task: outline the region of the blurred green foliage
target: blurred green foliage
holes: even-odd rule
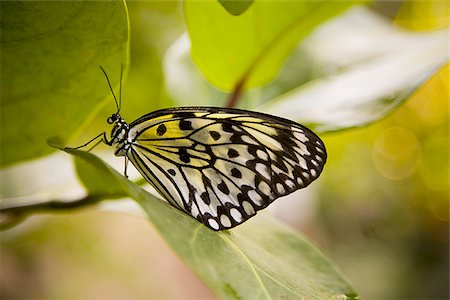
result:
[[[363,297],[369,299],[387,298],[444,299],[448,297],[448,251],[449,191],[448,187],[449,173],[449,140],[448,89],[449,67],[447,66],[410,99],[407,104],[382,121],[364,128],[327,136],[325,140],[330,153],[328,172],[324,174],[319,223],[320,229],[315,232],[331,251],[332,255],[360,289]]]

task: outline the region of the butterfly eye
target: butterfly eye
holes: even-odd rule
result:
[[[117,114],[112,114],[114,115],[110,115],[112,116],[108,118],[107,121],[108,124],[112,124],[118,120],[118,118]]]

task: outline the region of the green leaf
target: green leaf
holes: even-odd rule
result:
[[[91,196],[92,195],[99,195],[105,197],[112,197],[123,196],[123,190],[120,186],[116,184],[116,180],[114,176],[110,172],[106,171],[100,173],[99,175],[99,170],[102,170],[101,165],[95,162],[94,164],[86,162],[85,160],[75,159],[75,165],[77,172],[79,178]]]
[[[298,234],[261,213],[241,226],[229,231],[216,232],[211,230],[191,217],[150,194],[121,175],[91,153],[75,150],[68,151],[78,159],[92,165],[96,176],[103,177],[108,172],[108,181],[121,189],[140,204],[145,211],[149,219],[159,231],[162,236],[186,263],[211,289],[219,298],[226,299],[357,299],[356,293],[339,271],[320,251]]]
[[[256,1],[248,9],[246,13],[236,17],[231,15],[216,1],[201,1],[187,0],[184,7],[186,24],[191,41],[191,52],[193,60],[205,78],[213,85],[226,91],[230,91],[241,82],[245,82],[245,87],[250,88],[262,85],[272,80],[277,74],[286,57],[301,39],[307,35],[318,25],[348,8],[354,2],[342,1]]]
[[[2,25],[0,29],[1,54],[1,136],[1,162],[2,166],[45,155],[54,150],[45,143],[48,137],[57,135],[66,140],[99,109],[99,105],[109,93],[105,79],[98,66],[103,66],[107,72],[113,85],[118,85],[121,64],[127,65],[128,49],[128,24],[126,7],[123,1],[68,1],[56,2],[34,1],[1,1],[1,15]]]
[[[243,13],[253,4],[254,0],[219,0],[219,3],[232,15],[237,16]]]

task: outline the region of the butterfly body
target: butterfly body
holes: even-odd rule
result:
[[[183,107],[159,110],[146,115],[129,124],[117,112],[108,119],[108,123],[114,124],[109,141],[104,139],[107,144],[116,146],[115,155],[127,157],[150,184],[171,204],[195,218],[213,230],[228,229],[244,222],[278,198],[291,193],[308,185],[319,176],[326,161],[327,156],[324,144],[314,133],[305,127],[289,120],[261,113],[237,109],[206,107]]]

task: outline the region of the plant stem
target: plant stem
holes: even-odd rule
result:
[[[233,92],[230,96],[227,102],[226,106],[227,108],[231,108],[235,107],[242,93],[243,87],[246,81],[247,76],[244,76],[237,84]]]
[[[0,228],[1,230],[9,228],[24,220],[27,216],[33,213],[43,212],[58,211],[69,210],[83,207],[93,205],[105,199],[105,196],[89,195],[85,197],[74,201],[68,202],[64,202],[56,200],[53,200],[41,203],[26,204],[22,205],[8,207],[4,208],[0,208]],[[106,198],[110,199],[113,197],[109,196]],[[118,195],[119,197],[124,195]]]

